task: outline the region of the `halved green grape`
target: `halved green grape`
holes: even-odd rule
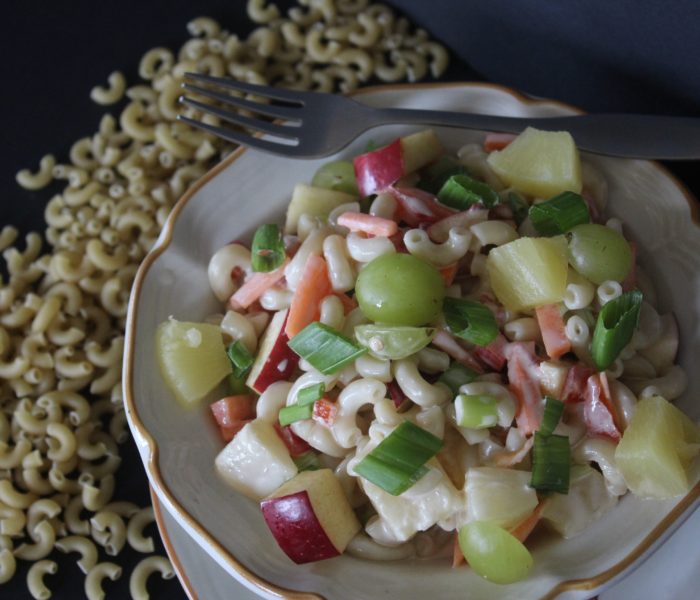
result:
[[[455,405],[456,421],[459,426],[475,429],[483,429],[492,427],[498,424],[498,402],[496,398],[486,395],[473,395],[459,394],[455,399]]]
[[[509,584],[523,579],[529,572],[533,564],[532,556],[525,546],[516,538],[502,527],[486,521],[474,521],[460,528],[458,536],[459,545],[461,550],[472,569],[478,574],[488,580],[498,584]]]
[[[430,264],[409,254],[385,254],[371,261],[360,273],[357,279],[355,290],[360,308],[366,317],[373,321],[392,325],[421,326],[434,320],[439,314],[445,293],[444,282],[438,271]]]
[[[311,182],[312,186],[330,189],[343,192],[357,196],[359,196],[359,191],[357,186],[353,163],[346,160],[338,160],[326,163],[319,168],[314,175]]]
[[[630,246],[623,236],[611,228],[597,224],[581,224],[571,229],[566,235],[568,242],[568,262],[576,271],[594,283],[598,285],[608,280],[623,281],[631,269],[633,257]]]
[[[358,342],[369,349],[370,354],[381,359],[397,360],[412,355],[430,343],[435,332],[433,328],[363,324],[355,327],[355,336]]]

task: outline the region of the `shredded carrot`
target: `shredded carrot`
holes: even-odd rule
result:
[[[238,421],[256,416],[255,415],[255,396],[247,394],[227,396],[211,404],[210,408],[218,424],[222,427],[226,427],[231,425]]]
[[[534,374],[537,364],[533,342],[512,342],[507,345],[505,349],[509,387],[518,400],[518,409],[516,413],[516,419],[519,429],[526,435],[532,434],[539,428],[543,412],[539,381]]]
[[[432,340],[432,344],[445,352],[459,363],[480,374],[484,373],[484,369],[481,365],[468,351],[464,349],[450,333],[442,329],[438,328]]]
[[[341,292],[337,292],[336,295],[341,301],[344,309],[344,313],[347,314],[359,306],[355,298],[351,297],[346,294]]]
[[[235,436],[246,424],[250,423],[254,419],[242,419],[231,424],[227,426],[220,426],[220,430],[222,437],[225,442],[231,441]]]
[[[453,558],[452,567],[455,568],[467,562],[463,554],[459,545],[458,534],[458,530],[455,531],[453,546]]]
[[[540,501],[531,514],[508,531],[522,543],[524,543],[527,538],[532,532],[539,521],[542,511],[546,504],[547,499]]]
[[[285,333],[290,339],[312,322],[318,320],[320,315],[320,304],[323,298],[333,293],[332,287],[329,280],[326,262],[323,258],[314,254],[310,254],[306,262],[303,273],[292,299],[285,327]]]
[[[388,237],[394,235],[398,230],[398,224],[392,220],[357,212],[346,212],[338,217],[337,221],[338,225],[345,227],[354,232],[363,232],[370,235]]]
[[[445,286],[450,286],[453,282],[455,278],[458,268],[458,263],[453,263],[455,264],[444,267],[439,270],[440,274],[443,279]]]
[[[560,357],[571,350],[571,345],[570,341],[566,335],[565,325],[561,313],[557,304],[548,304],[536,307],[535,311],[537,320],[542,336],[546,352],[551,358],[556,359]]]
[[[603,435],[618,443],[621,438],[621,420],[612,401],[606,373],[602,372],[592,375],[588,378],[584,398],[583,418],[589,432],[594,435]]]
[[[273,286],[283,278],[288,259],[283,264],[272,272],[256,272],[230,297],[229,304],[232,309],[237,310],[248,307],[260,298],[265,291]]]
[[[522,448],[516,451],[500,453],[495,456],[493,460],[493,465],[497,467],[510,467],[518,464],[523,461],[532,448],[535,439],[531,437],[527,439]]]
[[[637,246],[634,241],[628,241],[631,250],[632,256],[632,264],[630,270],[625,278],[622,283],[622,288],[624,292],[629,291],[635,288],[636,284],[636,264]]]
[[[489,152],[496,150],[501,150],[509,145],[517,136],[517,135],[506,133],[488,133],[484,141],[483,146],[484,151]]]

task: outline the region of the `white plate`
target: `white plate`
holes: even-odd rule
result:
[[[193,187],[174,209],[153,252],[144,260],[136,279],[129,310],[124,375],[125,399],[129,421],[153,488],[190,536],[235,578],[267,597],[318,598],[318,593],[335,600],[397,595],[407,599],[422,599],[439,589],[441,598],[472,598],[530,598],[565,592],[571,597],[586,598],[602,588],[671,533],[700,495],[699,473],[694,473],[694,489],[684,498],[661,502],[647,502],[628,496],[617,507],[575,539],[542,545],[535,550],[535,568],[527,580],[511,586],[495,587],[467,569],[451,570],[441,560],[382,564],[346,557],[295,567],[273,543],[256,505],[227,488],[214,474],[213,461],[221,446],[206,409],[187,413],[179,409],[159,378],[153,345],[156,326],[170,315],[194,321],[220,309],[208,289],[206,266],[213,252],[228,241],[250,234],[259,223],[280,219],[294,183],[309,180],[322,161],[296,161],[239,150]],[[650,162],[589,157],[607,176],[613,201],[609,213],[627,218],[632,237],[640,242],[640,257],[657,285],[662,308],[674,308],[682,333],[681,363],[692,374],[700,348],[700,303],[686,301],[700,294],[700,231],[693,221],[694,202],[678,183],[660,167]],[[495,85],[435,84],[418,86],[397,86],[364,90],[356,98],[370,104],[531,116],[564,115],[573,110],[555,102],[533,102]],[[397,125],[374,129],[351,144],[344,155],[359,154],[370,140],[387,141],[417,128]],[[467,141],[481,140],[480,133],[443,129],[438,134],[451,152]],[[692,399],[700,396],[700,378],[693,375],[688,391],[679,404],[697,420],[700,408]]]
[[[697,547],[697,533],[700,529],[700,511],[696,510],[659,550],[620,582],[599,595],[599,600],[639,600],[643,598],[662,598],[666,600],[687,600],[696,596],[700,580],[700,552]],[[243,586],[214,561],[200,546],[193,544],[187,532],[178,524],[177,519],[159,504],[157,498],[153,495],[157,523],[167,552],[176,569],[179,579],[191,600],[257,600],[258,596]]]

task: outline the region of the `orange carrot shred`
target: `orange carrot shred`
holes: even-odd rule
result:
[[[248,307],[260,298],[265,291],[273,286],[283,278],[288,259],[280,267],[270,272],[256,272],[230,297],[229,304],[233,310],[238,310]]]
[[[439,270],[440,274],[443,279],[445,286],[450,286],[453,282],[456,275],[459,266],[455,263],[455,264],[444,267]]]
[[[522,543],[524,543],[527,538],[532,532],[540,519],[541,513],[546,503],[546,500],[542,500],[535,508],[531,514],[529,515],[522,521],[509,530],[510,533]]]
[[[338,225],[344,226],[354,232],[363,232],[371,235],[389,237],[397,233],[398,229],[398,224],[392,220],[362,213],[352,212],[346,212],[339,216],[337,221]]]
[[[318,320],[320,316],[320,304],[322,299],[333,292],[328,275],[326,261],[321,257],[311,253],[307,259],[302,276],[293,295],[285,327],[285,333],[290,339],[312,322]]]
[[[538,324],[540,329],[547,354],[555,360],[571,350],[571,345],[570,341],[566,335],[565,325],[560,311],[558,305],[554,304],[538,306],[535,310]]]

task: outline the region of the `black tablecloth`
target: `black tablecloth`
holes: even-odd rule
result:
[[[402,8],[456,53],[445,80],[488,80],[510,85],[532,94],[568,101],[590,110],[643,111],[700,116],[700,37],[694,28],[700,21],[700,4],[686,0],[668,3],[644,0],[546,2],[539,0],[396,0],[389,3]],[[117,68],[133,82],[142,52],[156,45],[178,47],[186,37],[185,23],[192,18],[206,13],[220,20],[228,29],[245,33],[251,25],[245,16],[245,0],[147,0],[46,2],[33,0],[3,2],[3,31],[0,41],[4,77],[0,99],[2,163],[0,169],[0,226],[11,223],[26,231],[43,229],[43,208],[50,195],[45,191],[33,193],[18,189],[13,176],[21,168],[37,165],[39,158],[50,151],[64,158],[72,142],[95,131],[104,109],[89,101],[89,90]],[[124,462],[120,471],[118,497],[144,504],[149,501],[147,482],[135,447],[129,442],[123,451]],[[83,597],[83,578],[72,556],[61,562],[58,575],[46,579],[58,600]],[[108,597],[128,598],[128,573],[140,556],[128,553],[119,559],[126,567],[122,580],[107,584]],[[25,583],[26,563],[20,563],[20,575],[0,589],[0,598],[29,598]],[[696,162],[668,165],[696,194],[700,193]],[[184,597],[175,580],[155,587],[153,596],[171,599]]]

